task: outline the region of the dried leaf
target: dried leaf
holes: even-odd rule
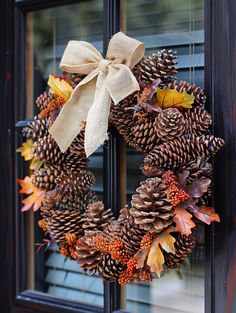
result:
[[[58,76],[49,75],[48,85],[50,86],[52,92],[58,97],[62,97],[66,100],[68,100],[70,97],[73,90],[73,89],[68,82],[62,78]]]
[[[208,188],[211,183],[211,180],[207,178],[202,178],[198,179],[195,179],[191,184],[187,186],[186,191],[190,196],[194,198],[198,198],[202,196],[203,196],[203,194],[207,192]]]
[[[36,171],[38,171],[41,167],[43,165],[43,161],[35,159],[36,158],[33,158],[30,165],[30,169]]]
[[[215,222],[220,222],[220,218],[218,214],[215,212],[215,208],[211,207],[207,207],[203,205],[199,207],[195,206],[195,211],[194,209],[193,213],[196,218],[209,225],[212,222],[217,221]]]
[[[173,219],[173,220],[176,224],[176,230],[182,234],[180,235],[184,235],[188,236],[192,233],[191,229],[195,227],[196,225],[192,220],[192,215],[185,209],[180,207],[176,207],[174,211],[175,215]]]
[[[33,143],[31,139],[28,139],[27,141],[23,143],[21,147],[19,147],[16,151],[21,153],[21,156],[24,157],[25,161],[28,161],[32,159],[33,157]]]
[[[177,107],[192,108],[192,105],[191,105],[194,101],[195,97],[184,92],[179,92],[175,89],[171,89],[167,88],[168,89],[163,89],[157,88],[156,97],[157,101],[157,105],[163,109],[173,107]]]
[[[139,250],[134,256],[134,257],[137,261],[137,262],[136,268],[138,269],[139,268],[143,268],[145,264],[145,261],[147,257],[149,250],[149,248],[145,248],[147,249]]]
[[[174,245],[175,239],[171,234],[170,236],[170,232],[173,232],[173,227],[169,227],[168,229],[159,234],[158,235],[153,241],[148,255],[147,265],[149,265],[151,270],[151,271],[156,273],[159,278],[163,270],[164,258],[161,248],[165,250],[166,252],[170,253],[170,252],[174,254],[175,252],[175,247]]]
[[[17,181],[20,185],[22,187],[19,192],[21,194],[26,194],[30,195],[26,198],[22,200],[22,202],[24,205],[21,210],[22,211],[26,211],[32,208],[33,206],[33,210],[36,211],[40,208],[45,196],[45,191],[38,188],[32,184],[32,181],[30,177],[26,176],[24,180],[17,179]]]

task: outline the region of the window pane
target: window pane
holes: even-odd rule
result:
[[[164,48],[171,49],[177,52],[179,59],[177,79],[182,79],[199,85],[203,88],[204,46],[204,22],[203,18],[204,14],[203,10],[204,4],[203,0],[135,0],[126,2],[125,8],[126,12],[126,28],[129,35],[138,39],[145,43],[146,51],[146,55],[149,55],[156,51]],[[126,289],[127,305],[127,310],[132,312],[143,313],[204,313],[204,229],[202,228],[195,234],[198,244],[189,260],[189,264],[182,265],[178,271],[172,270],[166,273],[164,277],[155,280],[151,283],[143,283],[139,282],[134,284],[128,285]],[[143,159],[143,155],[134,151],[133,149],[127,147],[127,200],[131,201],[131,196],[135,191],[141,181],[146,179],[138,169]]]
[[[27,93],[27,118],[31,118],[38,113],[37,108],[34,104],[36,97],[44,91],[47,87],[48,74],[62,75],[59,68],[59,63],[66,45],[69,40],[83,40],[91,42],[102,53],[102,40],[103,36],[102,31],[103,27],[102,22],[102,0],[92,0],[90,1],[80,1],[76,4],[57,7],[40,11],[31,12],[27,14]],[[67,260],[60,255],[56,246],[51,246],[45,253],[35,254],[35,248],[31,248],[31,257],[34,261],[31,265],[29,280],[29,288],[56,296],[96,305],[103,305],[103,285],[101,280],[95,276],[90,276],[81,271],[79,266],[74,262]],[[96,177],[96,184],[94,189],[101,200],[103,193],[103,178],[102,173],[103,159],[103,150],[99,149],[91,158],[89,165]],[[40,213],[36,214],[34,222],[32,216],[32,223],[35,223],[35,228],[34,239],[30,241],[37,243],[42,241],[42,233],[37,224],[37,220],[40,219]]]

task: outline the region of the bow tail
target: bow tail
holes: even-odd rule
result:
[[[63,107],[58,117],[49,130],[49,132],[58,145],[61,151],[65,152],[80,131],[82,121],[86,120],[88,112],[94,100],[94,92],[96,84],[96,79],[94,78],[85,85],[78,85],[75,89],[71,97],[67,103]]]
[[[102,71],[98,76],[94,101],[88,113],[85,132],[85,150],[87,157],[91,155],[98,147],[104,143],[104,141],[108,139],[108,133],[107,135],[108,125],[108,121],[110,109],[111,101],[110,95],[106,87],[106,76]]]

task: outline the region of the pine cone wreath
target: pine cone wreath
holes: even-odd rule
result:
[[[93,274],[97,271],[99,262],[100,262],[101,258],[101,254],[95,247],[93,241],[94,232],[87,232],[83,237],[78,240],[78,244],[76,248],[76,260],[80,267],[87,272],[92,275]]]
[[[171,169],[177,169],[185,165],[198,156],[210,156],[218,152],[222,148],[224,144],[224,140],[220,138],[214,137],[213,135],[209,135],[197,137],[194,135],[190,136],[183,136],[174,140],[170,142],[165,142],[157,147],[148,155],[144,159],[144,164],[143,168],[145,172],[149,172],[153,170],[153,168]]]
[[[181,80],[182,81],[174,81],[167,84],[164,84],[165,87],[171,89],[175,89],[179,92],[185,92],[190,95],[193,95],[195,99],[194,104],[195,107],[203,106],[204,108],[206,101],[206,95],[203,89],[194,84],[189,83]]]
[[[111,209],[109,209],[105,210],[104,206],[102,201],[98,201],[90,204],[85,212],[85,216],[84,220],[83,229],[86,231],[100,231],[105,230],[105,229],[114,219]]]
[[[157,136],[163,140],[164,141],[170,141],[176,138],[181,136],[185,131],[185,122],[183,114],[177,109],[175,108],[170,108],[162,111],[160,113],[156,118],[155,129]]]
[[[163,49],[156,54],[152,54],[152,56],[147,56],[142,59],[138,65],[134,68],[134,73],[141,86],[147,85],[157,79],[161,79],[165,81],[172,80],[177,73],[176,67],[177,61],[176,53],[171,50],[167,50]]]
[[[37,171],[33,173],[32,178],[32,183],[37,187],[44,190],[53,190],[56,186],[55,180],[59,175],[59,169],[50,165],[46,165],[48,166],[44,168],[41,168]]]
[[[99,264],[98,265],[98,270],[99,274],[104,280],[109,281],[116,281],[122,271],[126,268],[125,267],[123,264],[116,261],[112,259],[110,254],[107,254],[103,255]]]
[[[92,172],[84,170],[85,171],[75,172],[71,171],[67,172],[62,172],[60,176],[57,177],[56,182],[57,186],[61,188],[64,192],[69,193],[74,193],[86,191],[90,187],[95,184],[95,177]]]
[[[207,132],[207,131],[212,123],[212,119],[210,114],[205,110],[200,107],[201,108],[192,108],[194,109],[184,111],[183,114],[185,120],[186,126],[186,133],[190,134],[201,135]]]
[[[167,253],[163,250],[164,257],[165,259],[165,263],[169,268],[174,269],[180,266],[180,265],[188,256],[192,251],[194,248],[196,244],[196,240],[192,236],[178,235],[178,236],[174,245],[175,245],[175,254],[171,253]]]
[[[72,233],[79,237],[83,235],[83,230],[82,226],[83,220],[83,214],[81,211],[77,210],[78,211],[67,210],[63,211],[58,209],[54,209],[46,207],[42,207],[41,210],[41,214],[43,217],[47,225],[48,232],[49,232],[52,239],[58,244],[63,244],[65,241],[65,237],[67,233]]]
[[[167,199],[167,186],[162,182],[160,178],[154,177],[156,178],[150,178],[143,182],[141,184],[136,190],[138,194],[133,195],[131,203],[132,207],[130,211],[131,214],[134,218],[135,223],[142,229],[152,232],[158,233],[167,227],[172,223],[173,212],[173,208],[171,204]]]
[[[52,93],[48,91],[43,92],[38,98],[37,96],[36,103],[40,110],[41,111],[47,108],[48,104],[53,100],[54,100],[54,97]]]
[[[45,136],[48,134],[48,120],[46,119],[39,119],[36,117],[35,117],[34,121],[30,123],[30,125],[29,126],[24,128],[22,132],[23,136],[27,139],[32,139],[33,143],[34,142],[40,138],[44,137]]]

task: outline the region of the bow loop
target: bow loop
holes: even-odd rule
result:
[[[119,32],[112,37],[108,46],[107,55],[107,59],[104,59],[97,49],[89,43],[81,41],[70,41],[67,46],[61,60],[60,67],[61,69],[70,73],[77,73],[83,75],[87,75],[76,87],[67,103],[63,107],[58,117],[52,126],[49,131],[59,146],[62,152],[65,152],[80,131],[82,121],[86,120],[85,139],[85,151],[87,156],[91,155],[107,138],[108,119],[110,110],[111,98],[116,104],[126,97],[139,89],[139,85],[130,69],[144,56],[144,44]]]

